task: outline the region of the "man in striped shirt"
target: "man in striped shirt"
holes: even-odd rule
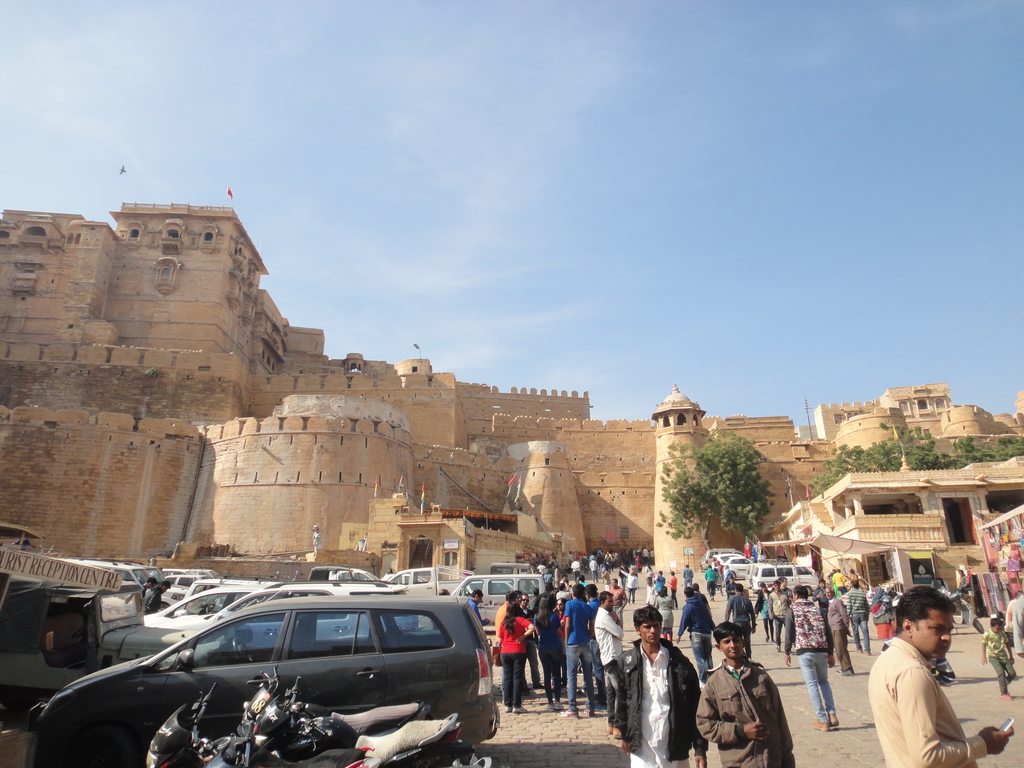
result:
[[[845,594],[847,612],[850,616],[855,646],[858,653],[864,653],[871,655],[869,627],[869,612],[866,593],[861,589],[859,579],[851,582],[851,589]],[[863,651],[861,641],[861,631],[863,635]]]

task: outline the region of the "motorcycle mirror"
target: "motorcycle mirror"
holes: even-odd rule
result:
[[[188,648],[179,652],[176,666],[179,671],[189,671],[193,669],[195,664],[194,659],[195,652],[193,648]]]

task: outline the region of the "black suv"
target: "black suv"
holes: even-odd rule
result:
[[[250,682],[277,667],[282,690],[302,676],[301,698],[340,712],[358,712],[374,707],[422,700],[430,703],[432,716],[443,717],[457,712],[463,725],[462,738],[475,744],[493,737],[498,725],[498,711],[491,697],[491,660],[480,623],[466,605],[448,598],[348,597],[289,598],[260,604],[196,634],[153,656],[112,667],[79,679],[53,696],[30,727],[38,733],[37,768],[71,768],[97,758],[105,765],[129,768],[140,766],[150,739],[172,711],[218,684],[201,729],[204,736],[217,737],[231,733],[240,720],[242,704],[254,694]]]

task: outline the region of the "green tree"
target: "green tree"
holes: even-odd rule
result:
[[[670,513],[662,516],[660,524],[667,527],[672,538],[700,536],[706,548],[710,548],[710,526],[712,519],[718,519],[724,529],[737,531],[749,536],[759,532],[762,520],[769,511],[771,494],[769,481],[761,477],[758,467],[766,459],[749,440],[730,432],[714,431],[702,448],[676,444],[670,447],[672,458],[663,468],[663,499],[669,503]]]
[[[972,437],[960,438],[953,446],[953,453],[949,454],[936,450],[934,441],[918,427],[897,429],[894,437],[872,445],[867,448],[842,446],[834,456],[824,461],[820,472],[811,484],[812,494],[819,495],[851,472],[895,472],[901,469],[904,456],[911,470],[927,470],[958,469],[979,461],[1004,461],[1015,456],[1024,455],[1024,437],[1000,437],[996,445],[977,445]]]

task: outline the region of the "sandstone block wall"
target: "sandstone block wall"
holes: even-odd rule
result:
[[[376,423],[364,418],[295,416],[235,420],[209,430],[211,463],[204,471],[211,472],[196,499],[196,512],[189,527],[188,540],[203,543],[230,543],[240,552],[259,554],[307,551],[312,548],[311,525],[320,525],[325,549],[347,549],[351,543],[342,537],[350,525],[366,526],[376,483],[379,497],[397,492],[401,483],[408,484],[412,475],[410,434],[384,422]]]
[[[364,373],[339,373],[310,373],[252,378],[247,414],[259,418],[266,418],[290,395],[298,394],[317,395],[344,395],[383,400],[405,412],[409,418],[412,432],[420,443],[466,448],[466,427],[461,404],[456,393],[454,376],[450,374],[368,375]]]
[[[0,407],[13,408],[24,405],[43,406],[54,409],[83,409],[94,415],[102,411],[128,412],[138,417],[185,419],[191,422],[221,423],[242,413],[248,376],[240,359],[233,355],[99,345],[9,343],[0,341]]]
[[[11,411],[0,407],[0,494],[9,517],[44,534],[43,545],[72,556],[145,558],[170,553],[183,534],[199,462],[201,436],[197,428],[177,421],[148,418],[137,420],[130,414],[104,413],[92,416],[85,411],[19,407]]]
[[[496,387],[480,384],[469,384],[458,382],[459,395],[464,406],[469,436],[488,435],[493,433],[492,418],[497,414],[519,417],[587,420],[590,415],[589,393],[585,391],[581,397],[577,391],[554,390],[512,387],[509,393],[500,393]],[[509,442],[544,438],[524,436]]]

